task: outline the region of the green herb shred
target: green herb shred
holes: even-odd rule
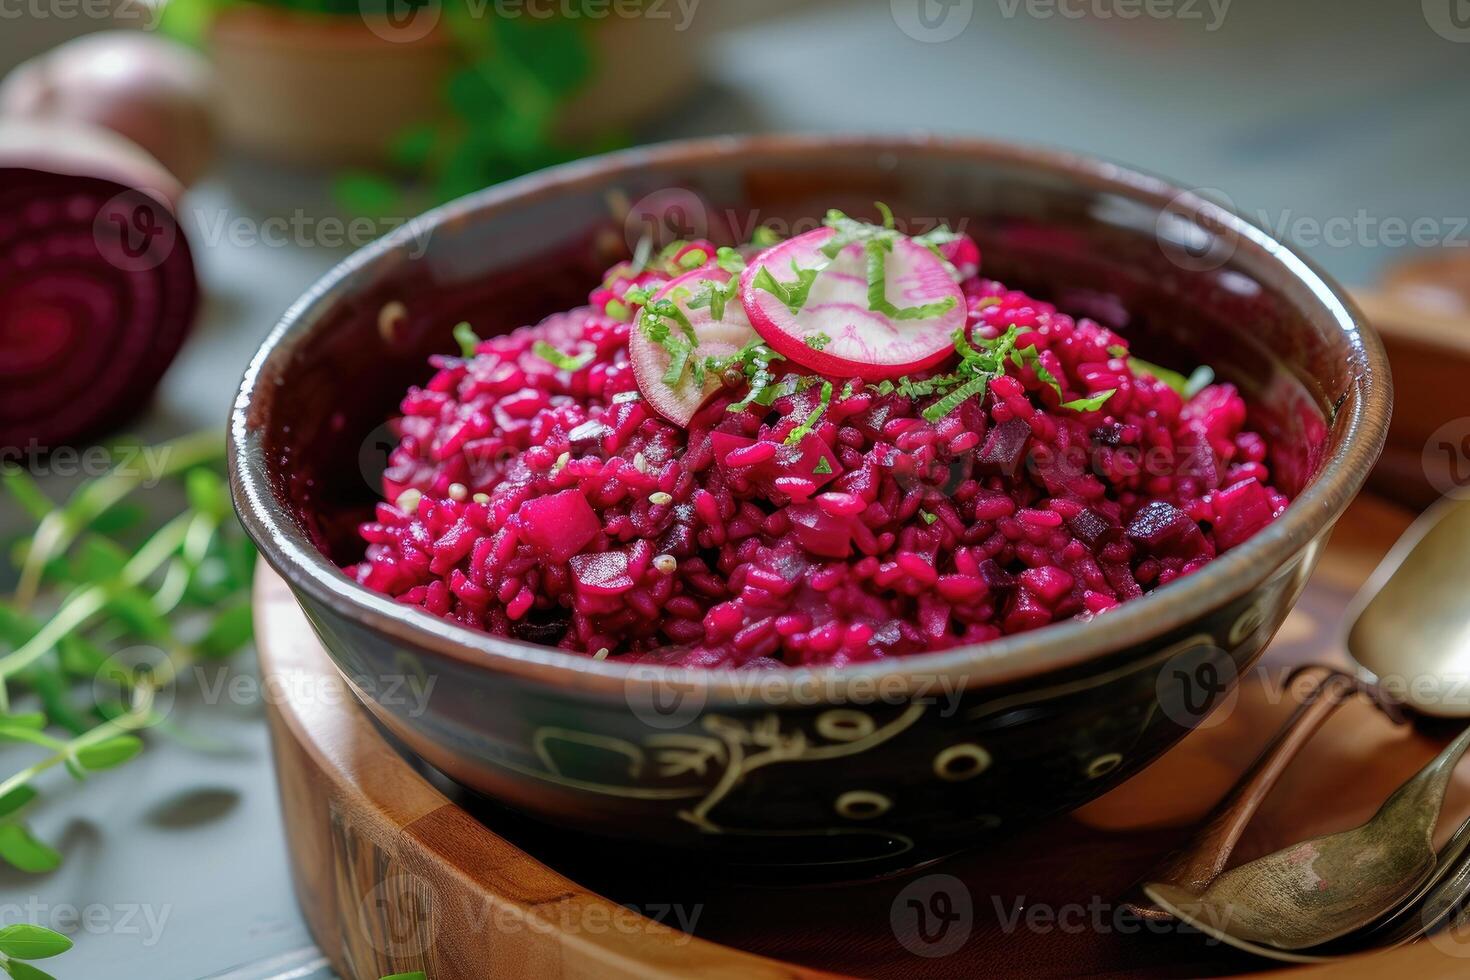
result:
[[[798,314],[806,304],[811,289],[821,269],[800,269],[793,260],[791,268],[796,276],[796,281],[788,283],[778,280],[773,276],[767,267],[763,266],[758,270],[752,282],[753,288],[771,293],[794,315]]]
[[[561,370],[576,372],[590,364],[596,355],[595,351],[585,351],[578,355],[568,355],[547,342],[543,340],[538,340],[533,344],[532,353]]]
[[[958,303],[952,295],[940,302],[911,307],[898,307],[887,299],[886,266],[887,255],[892,249],[892,241],[869,241],[866,246],[867,262],[868,298],[870,310],[884,314],[892,319],[903,321],[935,319],[951,311]]]
[[[463,358],[467,360],[476,357],[478,344],[482,342],[468,322],[460,322],[453,330],[453,336],[460,348]]]
[[[786,438],[785,445],[789,447],[798,446],[804,438],[812,432],[818,424],[830,404],[834,389],[830,381],[823,381],[818,402],[811,411],[805,420],[793,429]]]

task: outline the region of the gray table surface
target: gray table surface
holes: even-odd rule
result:
[[[1420,238],[1463,248],[1470,209],[1470,130],[1463,115],[1470,68],[1470,30],[1457,31],[1447,13],[1452,3],[1234,0],[1220,25],[1206,0],[1161,2],[1174,18],[1122,19],[1130,0],[916,0],[934,15],[923,23],[905,15],[912,0],[828,3],[730,30],[713,41],[707,59],[708,85],[648,138],[753,130],[937,130],[1066,146],[1137,164],[1194,186],[1219,189],[1251,216],[1297,240],[1327,269],[1349,283],[1371,282],[1385,262],[1408,253],[1398,228],[1419,221]],[[68,860],[58,873],[38,878],[0,871],[0,921],[64,922],[70,910],[94,909],[72,952],[51,962],[60,978],[303,978],[329,975],[303,924],[292,895],[262,712],[258,704],[199,706],[185,702],[176,710],[179,723],[230,747],[209,755],[162,741],[125,769],[76,788],[54,779],[55,794],[33,820],[39,834],[60,842]],[[322,180],[231,161],[191,194],[187,207],[209,301],[201,323],[140,428],[156,438],[222,422],[243,365],[282,310],[346,253],[313,240],[282,246],[249,242],[249,230],[265,216],[324,213]],[[970,19],[963,33],[942,43],[911,38],[945,33],[946,15]]]

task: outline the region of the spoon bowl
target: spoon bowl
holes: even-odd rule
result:
[[[1438,864],[1433,838],[1451,773],[1470,746],[1469,728],[1427,766],[1394,793],[1371,820],[1357,828],[1299,843],[1223,873],[1198,895],[1177,886],[1148,884],[1145,892],[1189,923],[1206,925],[1220,938],[1291,951],[1316,947],[1376,921],[1418,891]]]
[[[1377,568],[1348,611],[1347,648],[1369,681],[1423,715],[1447,718],[1470,718],[1470,603],[1465,602],[1465,583],[1470,580],[1470,501],[1445,498],[1416,521]]]

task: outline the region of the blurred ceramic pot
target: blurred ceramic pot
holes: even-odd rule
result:
[[[457,49],[437,17],[423,12],[400,21],[302,14],[250,5],[222,10],[209,32],[209,47],[219,74],[222,125],[229,143],[264,157],[285,162],[312,165],[378,164],[384,162],[393,136],[413,126],[434,121],[445,113],[443,87],[457,60]],[[608,17],[595,23],[596,75],[565,108],[559,134],[569,138],[588,137],[636,124],[660,112],[688,90],[697,73],[698,19]],[[657,84],[652,83],[646,70],[647,52],[656,44],[660,50]]]

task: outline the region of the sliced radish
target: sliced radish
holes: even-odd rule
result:
[[[949,303],[947,311],[925,319],[903,319],[870,309],[866,250],[860,243],[847,247],[832,261],[821,250],[838,232],[824,227],[772,247],[750,263],[742,279],[741,296],[751,324],[767,344],[793,362],[833,378],[860,377],[867,381],[898,377],[939,364],[954,353],[953,333],[965,325],[967,314],[963,294],[944,263],[927,248],[901,236],[886,259],[886,300],[901,309]],[[821,269],[799,311],[794,314],[783,299],[754,284],[763,267],[782,285],[798,281],[794,269]]]
[[[750,341],[758,339],[739,300],[732,300],[725,305],[723,320],[715,320],[709,306],[693,309],[689,305],[702,290],[700,283],[710,281],[725,285],[731,274],[713,265],[709,265],[671,280],[655,295],[654,300],[669,299],[687,316],[698,342],[690,356],[690,363],[710,357],[723,358],[735,354]],[[648,403],[661,415],[678,425],[687,426],[700,407],[723,386],[718,374],[706,374],[703,385],[697,384],[692,371],[686,369],[676,384],[670,385],[664,379],[672,360],[670,353],[661,345],[648,338],[637,321],[630,329],[629,354],[638,386]]]

